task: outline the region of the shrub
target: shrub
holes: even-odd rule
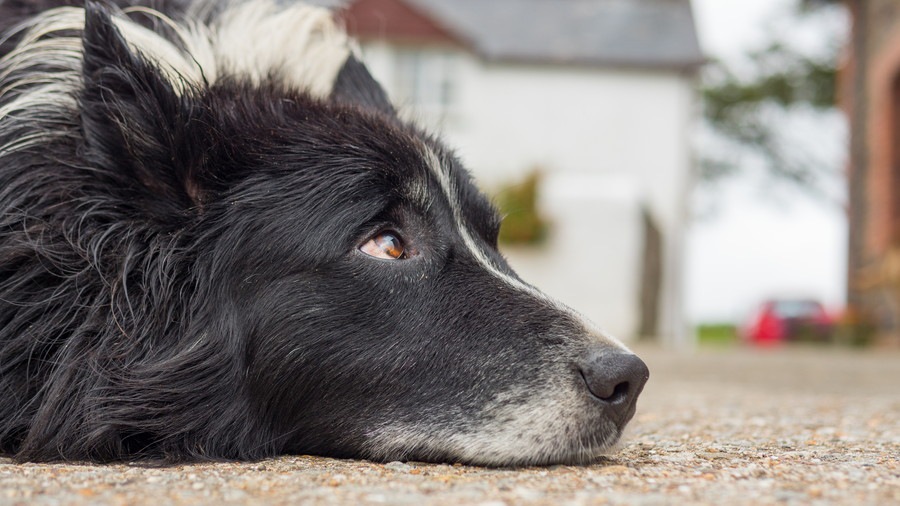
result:
[[[540,171],[535,169],[528,174],[523,181],[506,186],[498,192],[495,200],[504,218],[499,235],[500,244],[517,245],[533,245],[541,243],[546,237],[548,230],[548,223],[542,217],[537,208],[538,194],[541,180]]]

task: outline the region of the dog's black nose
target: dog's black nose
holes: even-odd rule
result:
[[[621,426],[628,422],[634,414],[637,399],[649,377],[649,369],[643,361],[632,353],[612,351],[607,347],[587,353],[579,368],[585,384],[591,395],[603,404],[611,419]]]

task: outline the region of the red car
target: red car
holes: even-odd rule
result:
[[[810,299],[777,299],[764,302],[759,309],[751,319],[744,333],[745,340],[751,343],[760,345],[773,344],[790,341],[825,341],[830,338],[833,324],[833,320],[825,310],[821,303]]]

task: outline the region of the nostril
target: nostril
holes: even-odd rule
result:
[[[629,387],[629,382],[623,382],[616,385],[613,392],[611,396],[603,399],[605,401],[611,404],[618,404],[626,401],[628,397]]]
[[[599,381],[592,381],[588,379],[583,370],[579,369],[579,372],[585,385],[591,394],[595,397],[610,404],[617,404],[627,400],[629,391],[629,385],[628,381],[615,384],[611,389],[609,388],[610,383]]]
[[[629,411],[633,411],[634,403],[649,376],[646,364],[633,354],[614,351],[612,352],[607,349],[595,349],[590,352],[578,368],[581,377],[589,393],[604,404],[613,416],[624,419]]]

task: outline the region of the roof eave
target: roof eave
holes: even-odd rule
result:
[[[687,59],[675,61],[640,61],[624,59],[561,58],[540,58],[524,56],[507,55],[503,56],[490,56],[478,53],[479,58],[488,63],[499,64],[562,66],[569,66],[587,68],[612,68],[636,70],[651,70],[696,73],[710,61],[704,57]]]

